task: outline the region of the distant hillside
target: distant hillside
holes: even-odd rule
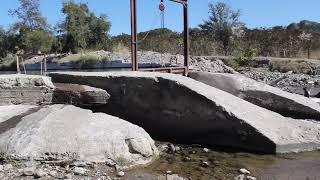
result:
[[[304,20],[298,23],[294,23],[290,24],[287,28],[288,29],[292,30],[292,29],[305,31],[309,32],[313,32],[320,33],[320,24],[319,22]]]

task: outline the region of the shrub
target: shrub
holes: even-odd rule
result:
[[[226,62],[227,65],[232,67],[232,68],[236,69],[240,67],[253,67],[255,64],[255,60],[257,52],[257,49],[254,48],[243,50],[240,48],[239,48],[234,51],[234,56]]]
[[[129,52],[129,51],[128,47],[127,47],[121,43],[118,43],[118,44],[112,47],[112,51],[115,52],[125,52],[123,53]]]

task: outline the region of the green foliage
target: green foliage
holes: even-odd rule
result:
[[[255,60],[257,53],[257,49],[253,48],[246,49],[244,50],[240,48],[237,48],[234,52],[233,57],[227,61],[227,65],[228,65],[236,69],[240,67],[253,67],[255,64]]]
[[[16,61],[15,57],[11,54],[8,54],[6,57],[0,58],[0,69],[3,70],[14,70],[16,67]]]
[[[50,52],[52,47],[53,40],[53,36],[49,33],[41,30],[34,30],[32,31],[27,33],[24,39],[24,44],[27,48],[27,51],[35,53],[42,52]]]
[[[91,48],[100,48],[104,46],[108,38],[108,33],[112,24],[108,20],[107,15],[103,14],[98,17],[93,13],[91,13],[87,4],[81,3],[77,4],[72,1],[67,2],[63,3],[63,7],[62,12],[65,16],[65,19],[63,23],[59,24],[58,28],[63,37],[63,41],[64,45],[63,50],[65,52],[71,51],[72,52],[77,52],[82,49]]]
[[[243,25],[240,21],[240,10],[233,10],[226,4],[222,2],[219,2],[215,3],[210,3],[209,6],[209,14],[210,12],[209,20],[206,21],[202,24],[200,26],[201,29],[211,34],[213,39],[221,43],[224,51],[224,54],[227,55],[228,53],[229,47],[231,43],[231,38],[233,34],[233,28]]]

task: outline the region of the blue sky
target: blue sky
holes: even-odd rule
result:
[[[241,20],[249,27],[269,27],[277,25],[287,25],[292,22],[297,22],[305,19],[320,22],[320,0],[221,0],[227,3],[232,7],[236,9],[240,9],[242,12]],[[129,10],[130,0],[74,0],[77,2],[81,2],[88,3],[91,10],[98,14],[103,13],[107,13],[112,23],[111,35],[115,35],[123,33],[130,33],[130,8]],[[139,18],[138,23],[138,30],[143,31],[160,27],[160,18],[158,8],[159,0],[138,0],[138,14]],[[189,0],[190,4],[190,26],[195,27],[206,19],[208,18],[208,2],[217,2],[213,0]],[[63,20],[63,16],[61,13],[62,0],[40,0],[42,13],[47,19],[49,23],[54,24]],[[167,5],[166,16],[166,27],[176,31],[182,31],[182,10],[180,5],[165,0]],[[2,2],[0,8],[0,25],[7,28],[16,20],[8,15],[8,10],[18,7],[18,0],[1,0]]]

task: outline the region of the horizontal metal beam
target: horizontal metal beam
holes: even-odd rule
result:
[[[168,0],[170,1],[182,4],[187,4],[187,0]]]

